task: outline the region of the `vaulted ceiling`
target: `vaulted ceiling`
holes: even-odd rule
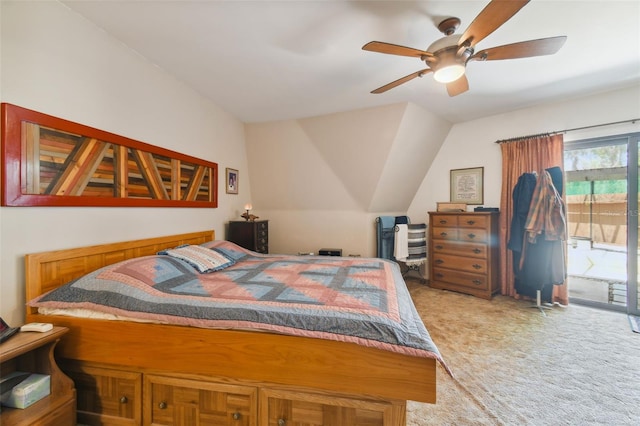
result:
[[[420,1],[256,0],[252,1],[188,0],[173,1],[61,0],[64,4],[146,58],[245,122],[258,122],[318,116],[337,112],[405,102],[416,104],[453,123],[552,101],[631,86],[640,80],[640,2],[601,0],[532,0],[513,17],[477,45],[481,49],[532,39],[566,35],[568,40],[556,55],[524,59],[470,63],[467,69],[470,91],[449,98],[444,87],[429,75],[411,81],[382,94],[370,94],[371,90],[426,67],[419,59],[363,51],[361,46],[374,39],[423,50],[442,35],[435,26],[445,18],[454,16],[462,20],[458,34],[466,29],[489,1]]]

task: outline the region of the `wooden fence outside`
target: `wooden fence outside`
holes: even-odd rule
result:
[[[566,197],[568,216],[568,233],[570,238],[587,239],[597,243],[626,247],[627,229],[627,215],[632,214],[638,214],[638,208],[627,208],[627,194],[596,194],[592,195],[570,195]]]

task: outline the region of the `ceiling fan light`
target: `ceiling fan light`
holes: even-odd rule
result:
[[[454,81],[458,79],[463,75],[465,71],[465,67],[463,65],[455,63],[450,65],[438,68],[434,73],[434,78],[437,82],[444,83],[449,83]]]

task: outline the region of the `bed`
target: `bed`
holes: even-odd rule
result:
[[[166,311],[168,305],[180,305],[172,298],[178,293],[186,293],[187,298],[199,299],[197,292],[209,284],[193,285],[193,280],[183,280],[164,289],[172,297],[149,320],[119,308],[97,318],[80,317],[56,310],[60,302],[52,299],[52,310],[45,315],[35,307],[34,300],[46,305],[51,294],[65,293],[68,282],[83,283],[79,278],[103,268],[114,274],[116,266],[145,262],[150,269],[167,269],[147,259],[170,258],[173,265],[186,259],[168,249],[204,247],[223,255],[233,262],[222,269],[201,275],[227,277],[248,273],[249,263],[254,268],[264,260],[279,268],[252,272],[285,282],[293,270],[302,269],[306,275],[343,263],[352,269],[367,263],[376,263],[397,281],[394,292],[405,293],[406,287],[396,264],[387,260],[273,255],[261,255],[215,239],[214,231],[199,232],[48,252],[31,254],[25,256],[27,309],[27,322],[48,322],[71,329],[58,346],[56,352],[64,371],[74,379],[78,392],[78,418],[83,424],[150,424],[281,425],[371,425],[400,426],[406,423],[406,400],[436,403],[436,365],[448,369],[427,333],[427,342],[401,332],[393,338],[403,341],[402,345],[381,341],[374,334],[386,323],[386,319],[375,324],[364,337],[352,334],[351,329],[361,321],[355,314],[362,299],[352,298],[331,313],[331,331],[296,325],[296,312],[278,316],[276,299],[262,301],[264,309],[245,305],[250,297],[233,285],[216,296],[216,303],[224,303],[225,310],[243,315],[206,320],[200,312],[174,323],[169,323],[175,312]],[[311,319],[325,307],[299,295],[295,307]],[[415,308],[388,298],[384,309],[387,317]],[[276,323],[268,324],[250,315],[263,309]],[[67,294],[63,299],[84,309],[88,304]],[[134,285],[134,294],[140,290],[143,299],[150,297],[151,291]],[[360,285],[369,279],[360,276],[343,282]],[[222,293],[231,294],[231,302],[222,300]],[[421,327],[421,322],[410,327],[411,334]],[[287,317],[294,317],[294,325],[283,322]],[[209,267],[188,262],[188,267]]]

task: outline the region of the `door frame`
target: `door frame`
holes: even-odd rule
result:
[[[626,175],[627,183],[627,269],[627,295],[626,306],[613,305],[605,303],[572,298],[570,300],[582,304],[596,307],[625,312],[636,315],[640,315],[640,307],[638,301],[638,219],[639,212],[638,199],[639,156],[640,142],[640,132],[629,133],[577,140],[565,143],[564,151],[594,147],[612,145],[626,145],[627,151],[627,171]]]

